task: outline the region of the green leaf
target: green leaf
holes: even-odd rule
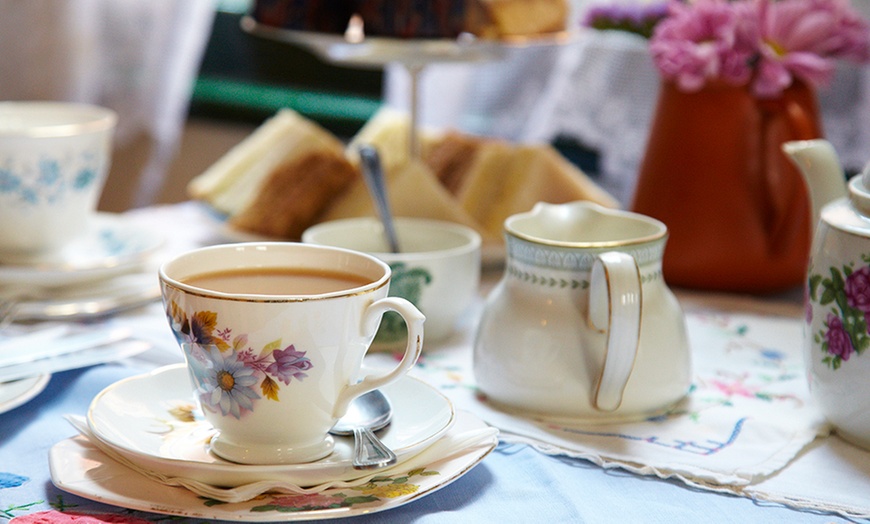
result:
[[[835,297],[835,291],[830,287],[826,287],[820,299],[820,304],[825,305],[829,304],[834,301]]]
[[[817,301],[816,292],[818,287],[822,280],[822,275],[816,274],[810,276],[808,284],[810,298],[814,301]]]
[[[836,290],[840,290],[844,289],[845,281],[840,271],[835,268],[831,268],[832,278],[832,285]]]

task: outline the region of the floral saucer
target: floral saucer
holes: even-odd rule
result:
[[[215,433],[214,428],[204,420],[194,400],[186,366],[182,364],[164,367],[150,373],[129,378],[109,386],[94,398],[88,412],[88,425],[94,436],[140,467],[166,476],[188,478],[215,485],[234,486],[265,480],[276,480],[304,486],[318,485],[331,480],[350,480],[359,477],[359,471],[352,467],[353,437],[335,437],[335,449],[330,455],[316,462],[290,465],[242,465],[223,460],[210,452],[208,443]],[[393,404],[394,414],[392,423],[378,434],[381,440],[395,452],[400,462],[423,450],[441,437],[454,422],[455,412],[452,403],[436,390],[422,381],[409,377],[405,377],[381,389]]]
[[[378,512],[402,506],[445,487],[468,472],[494,449],[498,441],[494,432],[491,437],[455,453],[448,453],[424,466],[414,466],[411,471],[396,470],[392,473],[378,476],[359,486],[327,489],[319,493],[303,494],[265,494],[242,503],[222,503],[199,496],[183,488],[168,486],[149,479],[111,459],[85,438],[80,436],[57,442],[48,453],[52,482],[60,489],[88,499],[129,509],[191,518],[196,520],[207,519],[248,522],[283,522],[347,517]],[[444,438],[489,427],[474,415],[464,411],[457,413],[456,422]]]
[[[93,281],[129,271],[142,263],[163,244],[163,237],[151,231],[126,223],[122,216],[109,213],[100,213],[95,216],[89,231],[72,241],[60,251],[42,255],[23,257],[14,257],[5,253],[0,263],[0,285],[9,285],[53,287]]]
[[[0,413],[4,413],[24,404],[36,396],[46,388],[50,378],[50,374],[42,374],[36,376],[24,378],[17,380],[6,382],[0,382]]]

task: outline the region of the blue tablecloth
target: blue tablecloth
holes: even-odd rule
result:
[[[796,510],[778,504],[693,488],[680,482],[629,473],[620,469],[604,469],[587,461],[558,455],[546,455],[525,444],[503,444],[453,483],[399,507],[349,519],[356,522],[526,522],[579,523],[616,522],[797,523],[850,522],[833,514]],[[83,514],[92,517],[88,522],[205,522],[201,519],[186,519],[129,510],[96,502],[59,490],[51,482],[48,455],[54,445],[78,434],[63,416],[85,415],[93,397],[115,381],[183,360],[165,321],[161,306],[156,305],[113,319],[109,324],[125,323],[135,329],[136,336],[152,342],[154,348],[123,361],[54,374],[45,390],[25,404],[0,414],[0,523],[23,524],[27,522],[76,522],[75,516]],[[215,241],[215,220],[191,204],[141,210],[129,216],[140,224],[161,231],[173,230],[165,250],[169,252]],[[849,484],[837,489],[850,491]]]
[[[406,505],[380,513],[351,518],[356,522],[560,522],[594,523],[601,522],[673,522],[744,523],[748,522],[817,523],[848,522],[835,516],[793,510],[777,505],[692,489],[681,483],[634,475],[617,470],[605,470],[584,461],[543,455],[524,445],[502,445],[464,476],[440,490]],[[46,522],[64,521],[59,512],[92,515],[102,519],[95,522],[121,522],[134,516],[149,522],[203,522],[199,519],[176,519],[163,515],[134,512],[84,499],[58,489],[51,484],[47,455],[54,444],[77,433],[62,417],[66,414],[84,415],[92,398],[105,387],[117,380],[151,369],[153,365],[137,358],[126,361],[56,374],[43,392],[31,401],[0,416],[0,518],[8,519],[42,513]]]

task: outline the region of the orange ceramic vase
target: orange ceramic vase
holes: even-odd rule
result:
[[[811,236],[809,199],[802,177],[780,149],[784,141],[822,137],[815,93],[804,84],[795,84],[774,100],[761,100],[751,95],[748,88],[714,85],[695,93],[685,93],[670,83],[663,83],[632,206],[633,210],[662,220],[669,227],[670,235],[663,262],[664,278],[673,286],[735,292],[764,293],[784,290],[800,285],[805,279]]]

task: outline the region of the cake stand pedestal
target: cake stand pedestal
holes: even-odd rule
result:
[[[362,35],[361,28],[356,31],[352,23],[344,35],[284,29],[261,24],[248,15],[241,20],[242,29],[252,35],[306,47],[322,60],[333,64],[364,68],[382,68],[390,63],[404,66],[410,77],[409,102],[409,151],[411,158],[418,158],[420,154],[419,125],[419,78],[425,67],[432,63],[493,61],[505,57],[507,45],[518,45],[501,41],[479,39],[470,34],[465,33],[454,39],[406,39],[379,37],[366,37]]]

